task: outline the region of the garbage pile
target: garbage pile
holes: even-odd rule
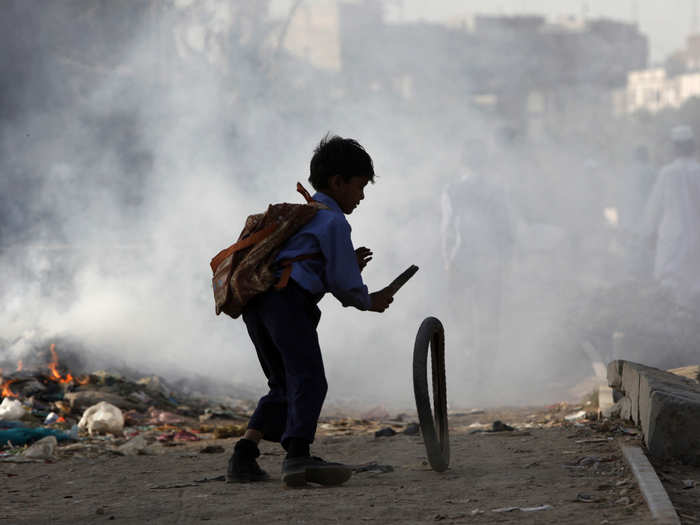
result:
[[[102,371],[76,376],[60,365],[55,346],[50,346],[51,361],[42,366],[28,368],[19,363],[16,370],[9,372],[0,368],[0,460],[34,461],[52,458],[57,453],[80,453],[90,455],[102,453],[132,454],[153,452],[165,446],[173,446],[186,442],[241,436],[255,403],[250,401],[178,391],[159,376],[152,375],[133,380],[116,373]]]

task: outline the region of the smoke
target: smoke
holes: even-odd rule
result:
[[[355,245],[372,247],[375,257],[363,274],[371,290],[380,289],[412,263],[422,267],[384,315],[343,309],[330,295],[323,299],[320,335],[332,401],[411,406],[412,343],[421,320],[431,314],[443,320],[446,328],[449,396],[453,405],[541,402],[570,396],[569,386],[593,373],[566,325],[571,300],[605,272],[581,257],[590,232],[604,229],[602,212],[613,184],[604,175],[611,166],[584,166],[616,131],[596,128],[596,114],[589,114],[568,137],[543,135],[537,140],[502,135],[512,123],[500,113],[471,103],[479,78],[464,66],[453,46],[462,30],[419,24],[396,37],[383,37],[382,52],[372,40],[386,29],[370,5],[323,4],[339,14],[350,47],[344,50],[339,71],[320,68],[284,49],[282,33],[295,27],[270,16],[265,2],[174,1],[133,4],[76,2],[46,5],[18,0],[9,3],[1,26],[4,41],[13,43],[1,71],[0,169],[3,173],[0,218],[0,358],[8,362],[33,347],[55,340],[76,341],[93,353],[94,361],[169,375],[200,374],[222,381],[263,389],[265,381],[242,322],[214,316],[208,260],[235,239],[247,214],[263,211],[270,202],[301,201],[294,191],[296,181],[306,181],[311,150],[327,131],[358,139],[372,155],[378,176],[361,206],[349,217]],[[450,289],[441,252],[441,193],[473,165],[465,156],[465,143],[484,156],[481,170],[510,195],[514,229],[512,261],[504,275],[498,347],[488,356],[475,356],[465,311],[453,308],[456,290]],[[308,17],[314,7],[301,6],[295,16]],[[17,37],[28,32],[39,36],[36,42]],[[606,243],[595,238],[593,252]],[[537,51],[520,48],[518,57]]]

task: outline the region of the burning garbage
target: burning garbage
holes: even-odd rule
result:
[[[102,451],[125,455],[148,453],[150,445],[171,446],[180,443],[234,436],[244,432],[244,425],[230,425],[231,420],[246,421],[250,413],[244,401],[232,399],[214,399],[198,394],[190,394],[174,389],[158,376],[150,375],[133,380],[115,373],[100,371],[87,374],[76,373],[62,364],[55,343],[51,345],[38,366],[27,366],[28,360],[20,361],[11,373],[7,366],[0,370],[0,456],[11,456],[19,454],[28,459],[55,459],[54,449],[45,453],[36,451],[51,448],[47,443],[58,443],[60,451],[76,452],[95,449],[92,444]],[[73,445],[63,446],[68,441],[79,441]]]

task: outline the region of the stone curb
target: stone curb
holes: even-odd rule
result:
[[[652,516],[656,523],[667,525],[680,525],[681,522],[671,502],[669,497],[655,471],[644,454],[641,448],[636,446],[622,446],[622,452],[624,457],[633,473]]]
[[[630,419],[641,428],[648,451],[655,457],[672,457],[691,464],[700,465],[700,385],[697,381],[665,371],[628,361],[613,361],[608,366],[608,382],[613,389],[623,392],[625,397],[603,413],[616,414],[625,419]]]

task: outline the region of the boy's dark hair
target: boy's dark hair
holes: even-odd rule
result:
[[[310,172],[309,181],[315,190],[322,190],[328,187],[328,181],[331,176],[338,174],[342,176],[343,180],[348,181],[355,176],[368,177],[372,183],[375,175],[371,157],[359,143],[353,139],[343,138],[337,135],[331,136],[327,134],[320,142],[314,151],[310,164]]]

